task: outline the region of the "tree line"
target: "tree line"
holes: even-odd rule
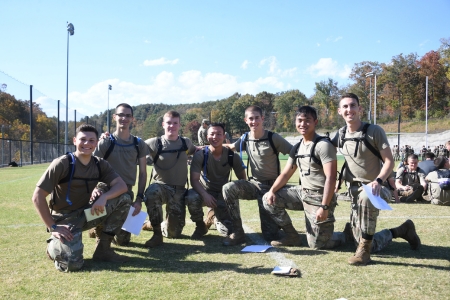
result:
[[[339,86],[337,81],[330,78],[315,83],[314,94],[310,97],[296,89],[276,93],[262,92],[255,95],[236,93],[226,98],[201,103],[169,105],[165,104],[146,104],[133,107],[135,119],[131,133],[145,138],[163,135],[163,130],[161,126],[163,114],[169,110],[176,110],[182,114],[182,134],[196,141],[201,120],[205,118],[225,124],[228,132],[236,136],[246,131],[247,127],[243,120],[245,108],[251,105],[258,105],[265,111],[265,127],[278,132],[295,132],[293,120],[296,107],[303,105],[312,105],[317,109],[321,128],[332,131],[344,125],[342,120],[337,114],[340,95],[346,92],[352,92],[358,95],[364,109],[362,119],[368,120],[370,102],[374,107],[375,77],[376,74],[377,123],[386,123],[396,120],[400,115],[403,120],[425,120],[426,77],[428,77],[428,113],[430,118],[442,118],[449,115],[450,99],[450,38],[442,38],[439,49],[430,51],[421,57],[414,53],[396,55],[388,62],[365,61],[354,64],[349,77],[351,83]],[[4,133],[8,138],[29,140],[30,125],[28,101],[18,100],[8,93],[0,93],[0,123],[10,126]],[[35,141],[56,141],[56,117],[49,118],[40,108],[39,104],[33,103],[33,129]],[[96,125],[100,131],[106,131],[107,111],[88,117],[88,122]],[[60,132],[60,144],[64,138],[64,125],[61,121]],[[74,122],[69,122],[69,132],[73,132],[75,126]],[[115,124],[111,121],[111,131],[115,130]],[[366,76],[371,72],[374,76]],[[114,114],[114,108],[109,112]]]

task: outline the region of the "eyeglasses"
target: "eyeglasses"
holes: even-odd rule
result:
[[[114,114],[120,118],[130,118],[134,117],[130,114],[126,114],[121,113],[117,114]]]

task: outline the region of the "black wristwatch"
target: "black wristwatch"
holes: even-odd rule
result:
[[[144,194],[142,193],[138,193],[136,197],[136,201],[139,197],[142,203],[144,200]]]
[[[376,178],[376,180],[381,186],[383,184],[383,180],[380,178]]]
[[[324,210],[328,210],[329,208],[329,206],[327,205],[320,205],[320,207]]]

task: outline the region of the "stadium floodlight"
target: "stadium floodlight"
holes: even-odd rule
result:
[[[72,23],[67,23],[67,64],[66,83],[66,113],[65,132],[65,137],[64,141],[65,147],[64,145],[65,153],[69,152],[68,151],[67,147],[68,141],[68,81],[69,61],[69,35],[72,36],[74,35],[74,27]]]
[[[373,73],[375,72],[369,72],[365,74],[365,78],[370,77],[370,99],[369,112],[368,117],[369,115],[369,123],[371,123],[372,107],[372,100],[371,96],[372,88],[372,77],[375,77],[375,88],[374,99],[375,97],[374,104],[374,124],[376,124],[376,74]]]

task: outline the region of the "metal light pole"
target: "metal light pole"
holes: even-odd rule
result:
[[[426,76],[426,118],[425,135],[425,145],[427,148],[428,144],[427,142],[428,128],[428,76]]]
[[[110,119],[109,104],[109,91],[112,90],[112,86],[110,85],[108,85],[108,96],[107,111],[107,130],[110,134]]]
[[[0,167],[3,167],[4,163],[4,126],[6,126],[2,124],[1,128],[2,136],[2,166]]]
[[[369,109],[368,120],[370,124],[371,122],[372,107],[372,103],[371,92],[372,88],[371,81],[372,83],[371,77],[373,76],[373,72],[369,72],[364,75],[367,77],[365,78],[370,77],[370,102]]]
[[[64,139],[65,145],[65,153],[69,151],[67,151],[68,137],[68,81],[69,61],[69,34],[70,36],[74,35],[74,27],[72,23],[68,23],[67,26],[67,32],[68,30],[67,37],[67,65],[66,84],[66,114],[65,133],[65,141]]]
[[[377,114],[377,77],[375,73],[374,78],[374,122],[375,126],[377,124],[376,120]]]

